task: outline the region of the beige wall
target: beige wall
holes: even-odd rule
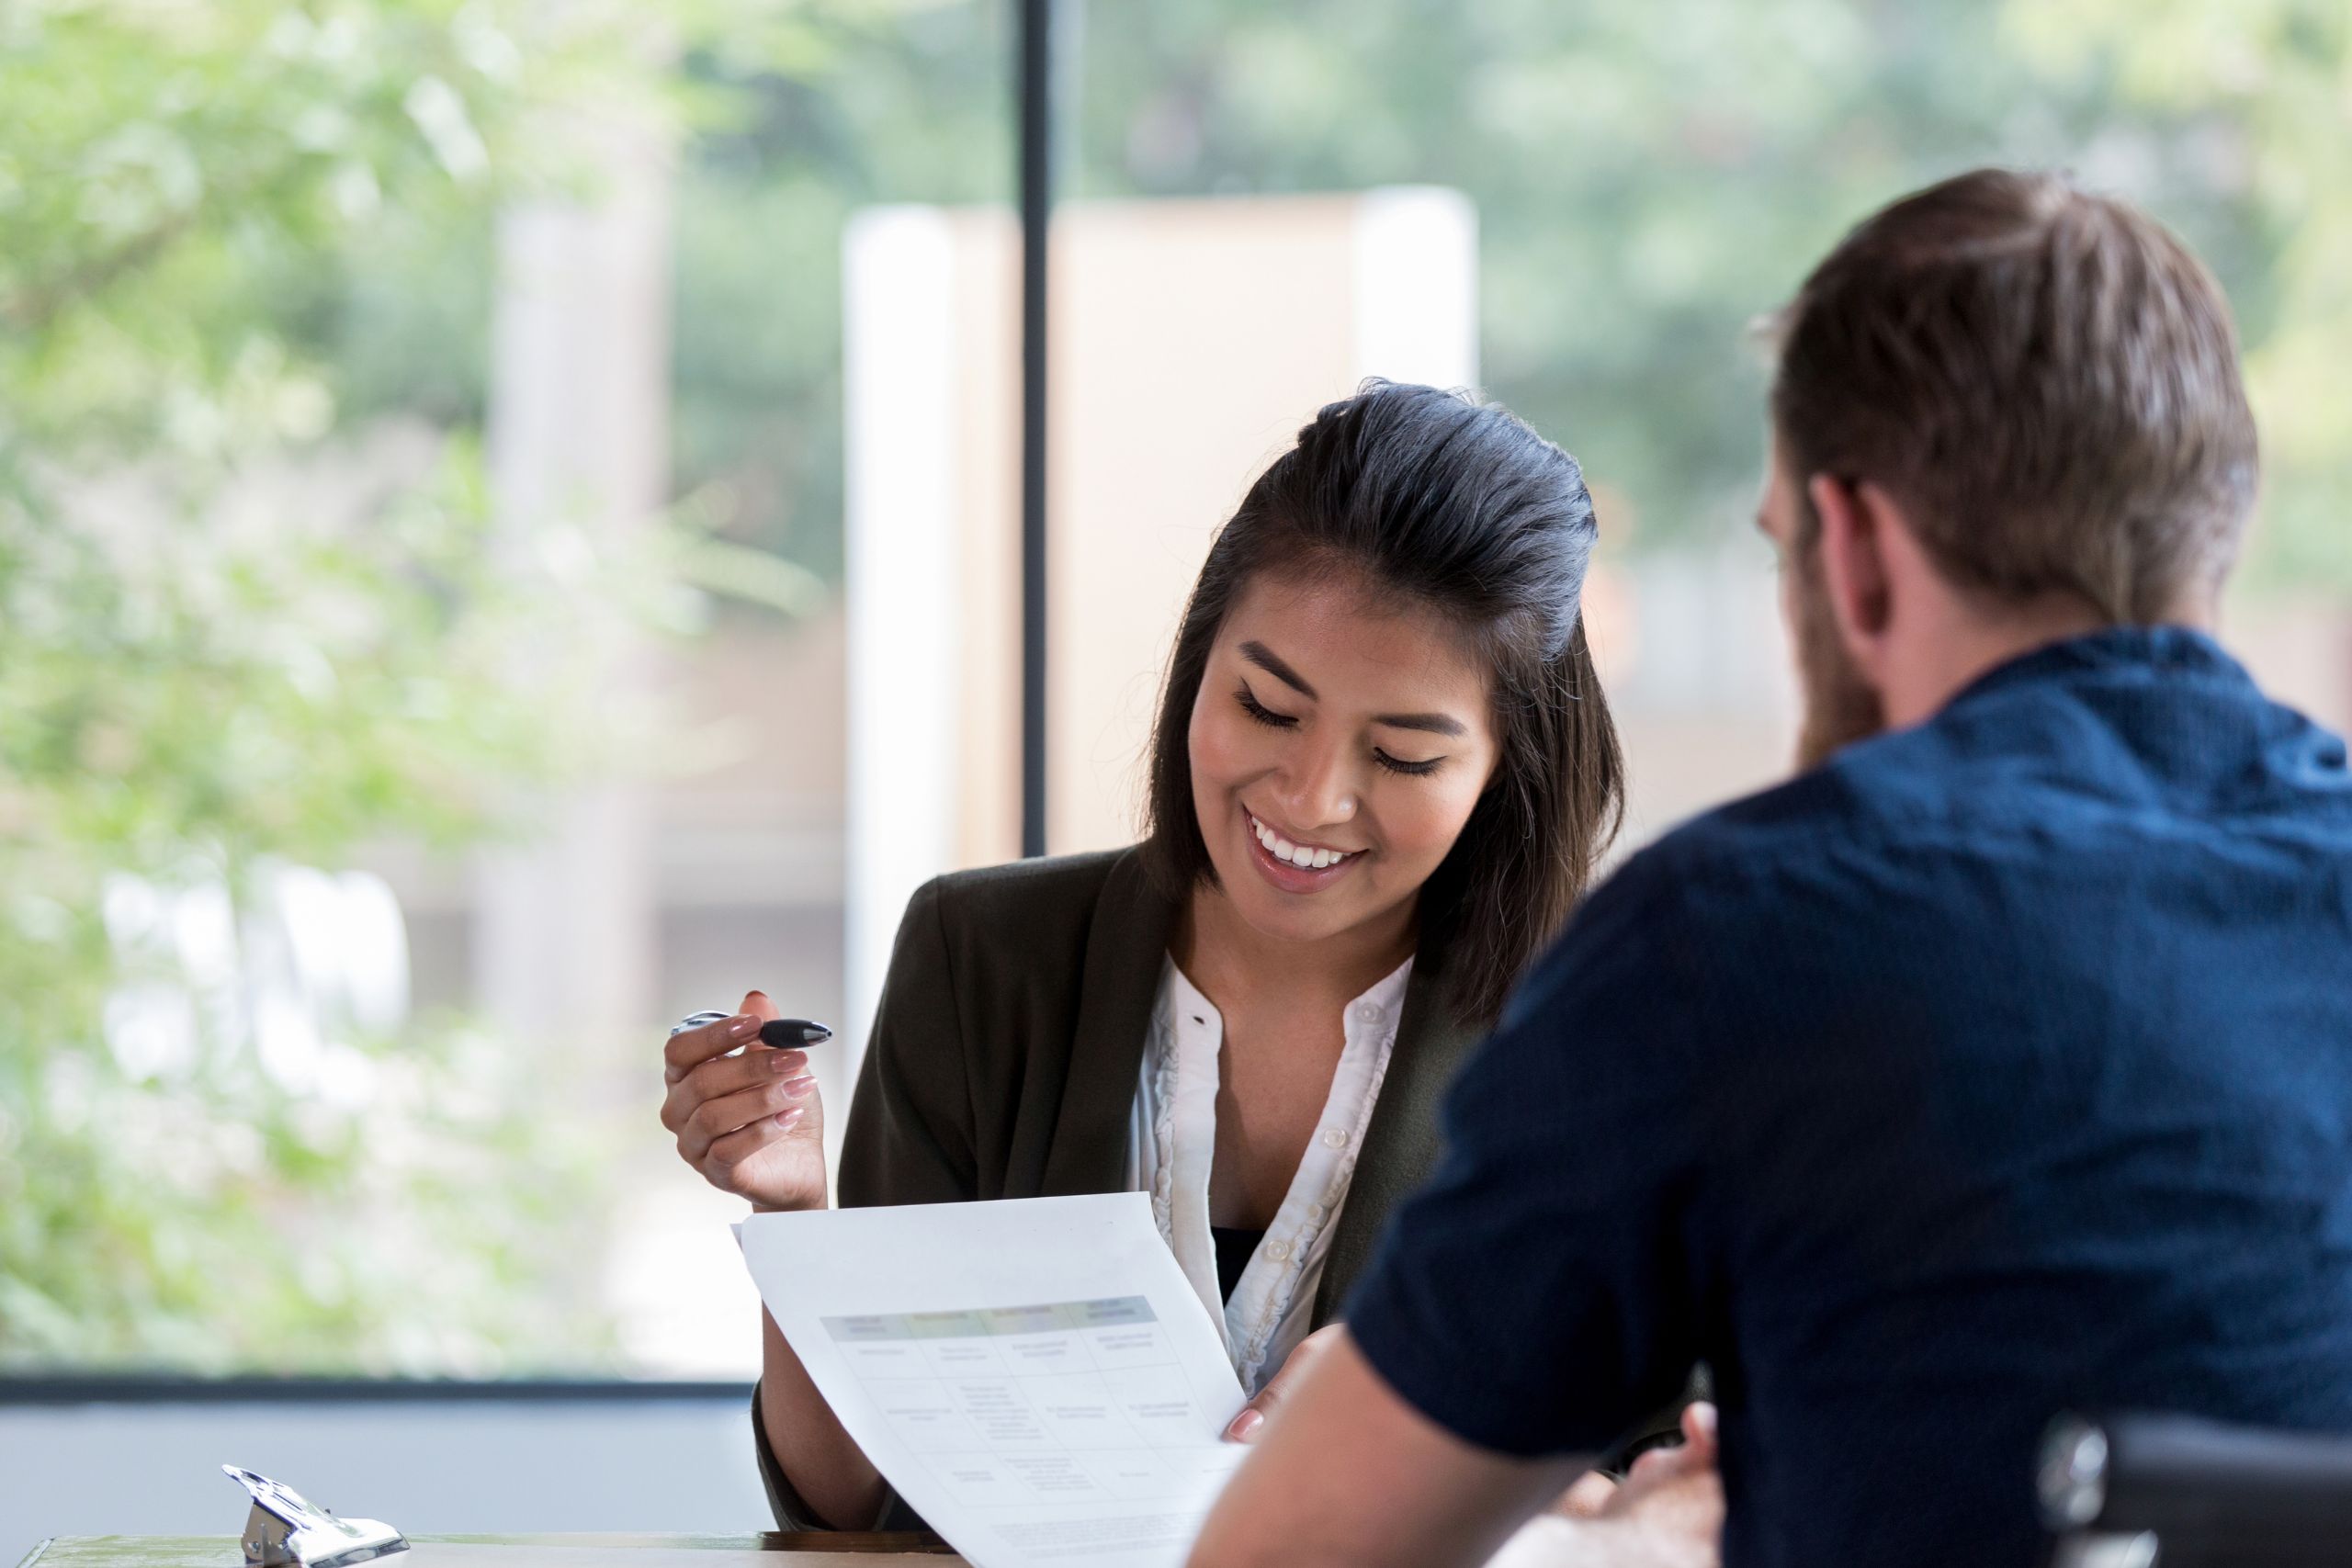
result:
[[[1122,204],[1073,210],[1061,235],[1053,417],[1049,645],[1075,655],[1049,660],[1048,847],[1056,852],[1122,845],[1135,837],[1141,797],[1141,765],[1165,657],[1210,538],[1257,475],[1321,404],[1347,394],[1370,368],[1356,359],[1358,300],[1351,276],[1362,200],[1339,198]]]

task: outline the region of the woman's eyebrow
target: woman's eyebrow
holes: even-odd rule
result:
[[[1318,696],[1313,687],[1283,660],[1259,641],[1251,640],[1243,642],[1238,649],[1246,661],[1262,669],[1311,700]],[[1458,738],[1467,733],[1465,726],[1456,719],[1442,713],[1419,713],[1375,716],[1371,722],[1384,726]]]
[[[1241,644],[1238,650],[1245,660],[1261,668],[1310,699],[1317,698],[1317,693],[1284,661],[1261,642],[1250,640]]]
[[[1438,712],[1376,716],[1372,722],[1383,726],[1433,733],[1450,737],[1461,737],[1466,733],[1465,727],[1454,718]]]

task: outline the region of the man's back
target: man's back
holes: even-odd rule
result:
[[[1521,995],[1505,1031],[1464,1076],[1453,1108],[1460,1155],[1406,1216],[1351,1317],[1366,1357],[1414,1405],[1475,1442],[1530,1454],[1586,1447],[1671,1387],[1693,1357],[1713,1361],[1722,1406],[1729,1564],[2021,1564],[2032,1560],[2031,1461],[2041,1428],[2063,1407],[2156,1407],[2277,1425],[2352,1429],[2352,787],[2341,742],[2262,699],[2239,670],[2195,633],[2122,629],[2045,649],[1991,673],[1925,726],[1861,744],[1796,783],[1700,819],[1634,860],[1589,906]]]

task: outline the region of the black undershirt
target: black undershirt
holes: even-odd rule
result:
[[[1217,1226],[1212,1226],[1211,1231],[1216,1257],[1221,1299],[1228,1301],[1264,1235],[1265,1231]]]

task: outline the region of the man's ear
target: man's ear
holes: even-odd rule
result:
[[[1807,480],[1807,493],[1819,522],[1819,545],[1824,590],[1845,651],[1862,672],[1873,678],[1880,672],[1885,638],[1893,619],[1893,597],[1885,547],[1893,523],[1891,500],[1877,486],[1865,482],[1857,484],[1826,474],[1815,474]]]

